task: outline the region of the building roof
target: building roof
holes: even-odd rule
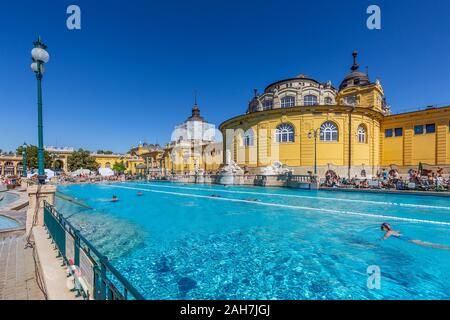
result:
[[[300,74],[295,77],[281,80],[274,82],[270,84],[265,88],[264,92],[268,92],[269,88],[270,88],[273,86],[278,85],[285,82],[290,82],[294,81],[303,80],[310,81],[318,84],[318,85],[322,84],[320,82],[303,74]]]
[[[351,73],[347,75],[341,83],[339,89],[340,90],[344,89],[348,87],[357,86],[362,86],[369,85],[370,81],[367,73],[362,73],[364,72],[359,71],[359,64],[358,66],[356,59],[358,54],[355,50],[352,55],[353,57],[353,64],[350,69],[351,69]]]
[[[195,103],[192,109],[192,115],[189,117],[188,117],[186,121],[196,121],[207,122],[200,114],[200,110],[196,102]]]

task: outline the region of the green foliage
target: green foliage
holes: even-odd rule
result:
[[[97,150],[97,152],[95,153],[99,154],[103,154],[108,155],[113,154],[113,152],[108,150]]]
[[[70,171],[74,171],[80,169],[88,169],[92,171],[94,171],[98,169],[99,165],[95,160],[95,158],[91,156],[89,151],[87,150],[79,149],[79,150],[72,153],[67,159],[68,168]]]
[[[123,161],[119,162],[115,162],[112,167],[112,171],[113,170],[117,173],[121,173],[125,172],[126,168],[126,167]]]
[[[27,167],[30,168],[38,168],[38,147],[33,145],[27,145],[26,148],[26,153]],[[44,163],[45,168],[51,168],[51,162],[52,164],[51,158],[48,152],[44,150]],[[22,156],[23,149],[24,149],[22,145],[16,149],[16,155],[18,156]]]

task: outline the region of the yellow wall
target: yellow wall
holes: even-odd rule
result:
[[[401,166],[416,166],[421,162],[425,164],[434,165],[446,165],[450,164],[450,136],[449,132],[450,112],[450,107],[430,109],[421,111],[388,116],[383,119],[381,136],[382,146],[382,159],[381,164],[382,166],[393,164]],[[414,125],[425,125],[427,124],[435,124],[436,128],[436,133],[414,134]],[[403,128],[403,136],[389,138],[385,137],[385,130],[391,128]]]
[[[344,106],[333,106],[331,111],[329,106],[315,107],[314,111],[304,107],[271,110],[266,112],[250,113],[230,120],[222,125],[222,133],[226,134],[225,129],[235,129],[233,160],[242,167],[254,168],[272,165],[275,160],[290,167],[314,166],[314,139],[307,136],[312,129],[319,129],[324,122],[331,121],[337,125],[339,132],[339,140],[333,142],[317,140],[317,166],[324,166],[330,165],[339,166],[348,166],[349,148],[349,111],[352,109]],[[351,151],[352,165],[361,166],[377,166],[379,161],[380,145],[380,116],[378,112],[367,112],[361,108],[357,109],[352,115]],[[294,142],[275,143],[275,131],[278,126],[284,123],[291,124],[295,128]],[[254,133],[254,145],[249,147],[244,146],[243,141],[244,132],[251,128]],[[361,124],[366,128],[366,143],[359,143],[356,132]],[[257,156],[252,158],[252,154]]]
[[[145,161],[141,158],[136,158],[128,156],[108,155],[94,155],[92,156],[96,159],[94,160],[99,164],[101,168],[106,168],[109,162],[110,166],[111,170],[115,162],[119,162],[123,161],[126,167],[126,172],[128,173],[135,174],[136,172],[136,165],[144,162]]]

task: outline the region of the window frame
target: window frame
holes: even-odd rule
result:
[[[360,124],[357,129],[357,131],[358,143],[363,144],[367,144],[368,142],[367,128],[364,124]]]
[[[312,94],[308,94],[303,97],[303,105],[306,106],[314,106],[318,105],[318,98],[317,96]],[[309,98],[312,97],[313,99],[313,101],[307,101],[307,98]]]
[[[244,147],[250,147],[254,146],[254,132],[252,128],[246,130],[244,134],[243,140],[244,144]]]
[[[266,98],[268,99],[264,99],[263,106],[263,110],[269,110],[273,109],[273,99],[272,99]],[[269,107],[268,105],[269,103]]]
[[[395,138],[396,137],[402,137],[403,135],[403,128],[401,127],[399,128],[394,128],[393,130]],[[400,134],[398,134],[397,130],[400,130]]]
[[[434,123],[428,123],[430,124],[425,124],[425,134],[429,134],[436,133],[436,124]],[[434,130],[430,131],[428,130],[431,125],[433,129]]]
[[[385,129],[385,138],[390,138],[394,137],[394,130],[392,129]]]
[[[323,142],[339,142],[339,130],[338,126],[335,122],[331,121],[326,121],[320,125],[320,141]]]
[[[294,107],[296,102],[295,101],[295,96],[289,95],[282,97],[280,101],[281,108],[285,108]]]
[[[282,123],[276,127],[275,134],[275,139],[276,143],[294,143],[295,141],[295,128],[292,124],[286,123]]]
[[[424,125],[415,125],[414,128],[414,135],[421,135],[425,133],[425,130]],[[418,130],[419,129],[421,130]]]

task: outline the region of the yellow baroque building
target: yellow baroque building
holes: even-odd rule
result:
[[[383,89],[379,81],[371,82],[367,74],[360,71],[356,59],[358,54],[354,51],[351,71],[344,79],[337,90],[330,82],[322,83],[304,75],[275,82],[266,87],[262,94],[255,93],[254,98],[250,101],[246,114],[235,117],[222,123],[219,128],[223,135],[223,149],[228,151],[234,161],[246,171],[252,173],[262,173],[264,167],[273,166],[276,161],[297,174],[306,174],[313,171],[316,163],[318,176],[323,176],[329,169],[344,177],[363,176],[373,176],[382,168],[395,168],[404,173],[410,168],[416,168],[421,163],[428,166],[450,168],[450,107],[434,108],[415,112],[392,115],[386,101]]]

